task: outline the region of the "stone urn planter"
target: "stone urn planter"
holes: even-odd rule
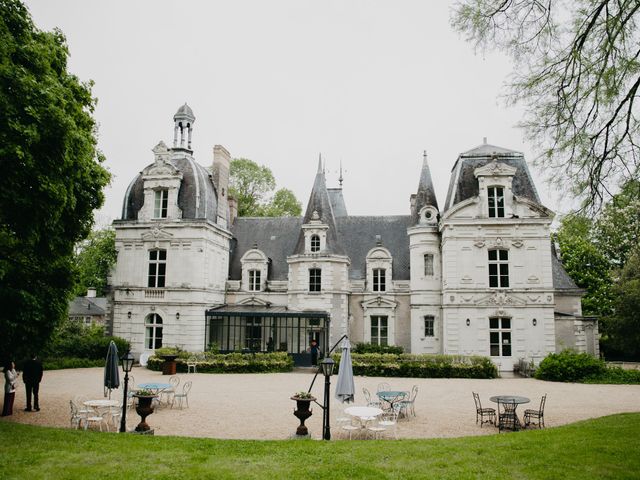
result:
[[[138,432],[147,432],[151,430],[150,426],[146,423],[146,418],[154,412],[153,400],[158,396],[155,394],[141,393],[139,392],[132,395],[138,399],[136,407],[136,411],[141,418],[141,422],[136,426],[135,431]]]
[[[160,356],[164,359],[162,370],[164,375],[176,375],[176,359],[179,355],[168,354]]]
[[[289,398],[297,402],[297,407],[294,411],[294,415],[299,419],[300,423],[296,430],[296,435],[301,436],[308,436],[308,429],[303,423],[312,415],[312,411],[309,404],[317,399],[315,397],[306,395],[302,396],[297,394]]]

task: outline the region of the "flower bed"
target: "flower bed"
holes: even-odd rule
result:
[[[419,355],[407,354],[377,354],[373,353],[361,354],[354,354],[352,356],[353,371],[354,375],[390,377],[437,378],[496,378],[498,374],[497,368],[489,358],[477,356],[430,355],[426,354]],[[340,355],[336,354],[333,359],[339,363]]]
[[[293,359],[285,352],[262,353],[248,354],[238,353],[218,354],[206,352],[203,357],[198,359],[196,368],[198,373],[268,373],[287,372],[293,370]],[[176,360],[176,368],[178,372],[187,373],[187,360],[195,354],[187,352],[179,351]],[[159,355],[167,353],[164,348],[162,352],[158,352],[148,360],[147,369],[161,372],[164,361]]]

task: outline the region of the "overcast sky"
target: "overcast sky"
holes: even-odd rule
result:
[[[160,1],[26,0],[37,27],[48,30],[58,26],[67,36],[70,52],[69,69],[83,80],[94,80],[93,94],[98,98],[99,147],[107,157],[106,165],[113,175],[112,185],[107,189],[105,205],[96,218],[100,226],[120,217],[123,197],[130,180],[154,159],[151,150],[160,139],[171,145],[173,137],[173,114],[186,101],[195,113],[193,148],[197,161],[208,167],[215,143],[225,146],[233,157],[246,157],[272,169],[279,187],[292,189],[305,208],[313,181],[320,152],[326,161],[328,186],[337,186],[340,160],[344,170],[344,194],[348,211],[352,215],[409,214],[409,196],[417,190],[423,150],[427,151],[440,207],[444,202],[451,169],[459,153],[478,146],[486,136],[489,143],[524,152],[530,163],[535,155],[516,126],[523,113],[517,108],[506,108],[499,96],[513,65],[502,54],[478,54],[450,28],[451,1],[330,1]],[[543,204],[557,211],[556,198],[534,171]]]

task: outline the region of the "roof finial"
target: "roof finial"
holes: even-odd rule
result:
[[[322,166],[322,158],[321,153],[319,153],[319,157],[318,168],[317,173],[323,173]]]
[[[342,163],[341,159],[340,161],[340,169],[339,184],[340,188],[342,188],[343,180]]]
[[[425,150],[423,150],[423,162],[427,163],[427,151]]]

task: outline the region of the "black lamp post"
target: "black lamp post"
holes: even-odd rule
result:
[[[325,377],[324,402],[323,413],[323,440],[331,440],[330,425],[330,378],[334,370],[335,362],[330,357],[326,357],[319,363],[323,374]]]
[[[124,395],[122,407],[123,409],[121,418],[120,433],[126,433],[126,415],[128,396],[128,381],[129,379],[128,374],[132,369],[134,361],[134,357],[129,350],[121,359],[122,363],[122,367],[125,373],[124,384]]]

